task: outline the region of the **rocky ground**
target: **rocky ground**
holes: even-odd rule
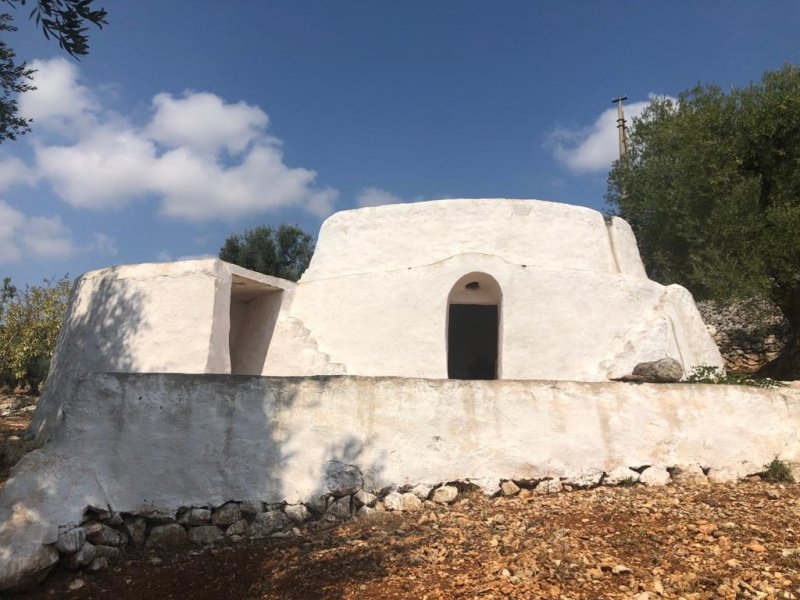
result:
[[[312,522],[283,537],[171,549],[129,549],[107,569],[95,573],[67,571],[57,567],[40,588],[19,598],[209,599],[294,598],[414,598],[419,600],[445,598],[543,598],[564,599],[635,598],[641,600],[663,598],[793,598],[800,599],[800,485],[765,482],[756,477],[736,484],[694,484],[673,482],[664,487],[618,486],[544,494],[524,489],[515,495],[489,498],[476,491],[463,493],[451,506],[427,502],[414,512],[388,512],[341,524]],[[33,401],[23,398],[0,400],[0,453],[9,460],[26,449],[20,439]]]

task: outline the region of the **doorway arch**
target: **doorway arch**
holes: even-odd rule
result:
[[[447,306],[447,328],[446,326],[448,379],[467,379],[490,380],[499,378],[501,369],[500,355],[502,291],[498,283],[491,275],[481,272],[473,272],[459,278],[449,292]]]

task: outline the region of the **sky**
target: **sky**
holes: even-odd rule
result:
[[[698,83],[716,83],[724,87],[757,81],[765,71],[800,61],[800,5],[794,1],[536,1],[406,0],[398,2],[367,0],[329,1],[93,0],[108,11],[108,26],[90,31],[90,54],[77,62],[44,37],[22,10],[12,11],[19,29],[3,38],[35,70],[35,90],[19,97],[21,114],[33,119],[31,134],[0,144],[0,273],[23,285],[112,265],[216,255],[227,236],[261,225],[296,224],[315,236],[323,220],[335,211],[380,204],[447,198],[536,198],[603,209],[608,170],[618,151],[613,97],[627,95],[626,117],[637,116],[653,96],[674,96]]]

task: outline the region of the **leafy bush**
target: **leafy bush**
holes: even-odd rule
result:
[[[780,460],[776,456],[769,464],[764,465],[766,470],[761,476],[763,480],[774,482],[786,482],[790,483],[794,481],[789,465],[785,462]]]
[[[686,379],[684,379],[684,383],[704,383],[730,385],[738,385],[765,388],[771,388],[786,387],[786,383],[768,378],[754,378],[747,374],[728,374],[721,368],[705,365],[694,367],[692,371]]]
[[[12,284],[10,278],[5,278],[0,292],[0,383],[10,386],[27,386],[33,392],[46,377],[62,322],[67,308],[72,286],[69,277],[59,279],[46,280],[42,286],[27,286],[21,291]]]

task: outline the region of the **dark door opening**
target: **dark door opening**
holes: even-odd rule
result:
[[[488,380],[497,379],[498,329],[498,305],[450,304],[449,309],[448,332],[448,377],[452,379],[467,379]]]

